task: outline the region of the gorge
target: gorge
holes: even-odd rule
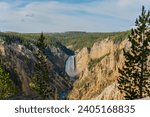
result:
[[[77,54],[70,54],[66,53],[66,50],[62,49],[62,46],[55,46],[49,45],[46,51],[49,59],[49,63],[50,67],[49,72],[53,74],[54,77],[51,82],[56,86],[59,90],[60,99],[113,99],[122,99],[119,93],[113,94],[117,91],[116,85],[113,85],[118,76],[118,67],[122,65],[123,60],[122,49],[129,45],[126,40],[122,41],[118,43],[114,43],[114,41],[108,38],[95,42],[90,48],[84,47],[77,51],[73,52]],[[6,69],[9,71],[13,71],[13,68],[15,68],[17,72],[11,72],[12,79],[16,82],[17,80],[17,86],[18,84],[24,96],[35,98],[36,93],[32,91],[28,85],[34,72],[34,64],[36,60],[35,56],[33,54],[34,50],[36,50],[36,46],[32,51],[26,46],[24,44],[18,43],[16,41],[9,44],[5,42],[1,46],[1,51],[6,64],[7,63]],[[104,90],[108,86],[112,86],[112,91],[109,92]],[[17,74],[18,78],[14,77]],[[106,93],[102,92],[105,91]],[[110,96],[115,95],[112,97]]]
[[[58,43],[50,43],[45,50],[48,58],[49,73],[54,77],[50,78],[51,85],[56,87],[58,92],[58,99],[83,100],[87,100],[95,99],[93,100],[118,99],[123,99],[123,95],[120,92],[117,87],[117,79],[119,75],[118,68],[122,67],[124,63],[123,49],[129,50],[130,44],[126,38],[126,35],[122,38],[115,36],[121,33],[116,34],[115,32],[114,37],[106,36],[106,38],[101,39],[99,36],[103,35],[101,33],[98,37],[98,39],[86,41],[88,46],[86,46],[78,42],[78,38],[69,41],[75,40],[77,42],[73,44],[70,43],[66,45],[63,41]],[[12,99],[40,99],[36,92],[30,89],[29,84],[33,76],[35,63],[37,62],[36,57],[33,53],[38,49],[33,42],[16,37],[9,34],[8,35],[4,33],[5,34],[1,34],[0,51],[1,55],[1,59],[3,63],[4,68],[8,71],[11,77],[10,78],[19,89],[19,94],[16,96],[10,98]],[[84,33],[82,36],[84,37],[89,34]],[[150,56],[148,63],[150,66]],[[68,43],[69,40],[63,39]],[[65,37],[63,33],[61,37]],[[55,92],[51,92],[51,93],[55,95]],[[54,99],[53,95],[50,99]],[[79,39],[80,42],[83,39]],[[91,33],[89,37],[91,38]],[[78,43],[78,46],[75,44]],[[79,48],[79,44],[81,44]]]

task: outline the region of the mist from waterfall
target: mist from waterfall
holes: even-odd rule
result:
[[[76,70],[75,66],[76,68],[75,61],[75,56],[73,56],[75,55],[71,56],[67,59],[65,67],[66,74],[67,73],[72,79],[75,75],[76,77]]]

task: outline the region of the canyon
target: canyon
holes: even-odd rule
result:
[[[123,99],[123,95],[118,90],[116,81],[119,75],[118,70],[118,68],[121,68],[123,64],[124,59],[122,50],[129,47],[130,45],[126,39],[123,41],[119,43],[114,43],[114,41],[107,38],[102,41],[94,43],[94,44],[90,49],[88,48],[83,48],[76,56],[76,70],[79,74],[78,77],[79,77],[75,82],[71,91],[68,97],[70,99],[101,99],[99,100],[106,99]]]
[[[118,90],[117,85],[117,80],[119,76],[118,68],[122,68],[124,62],[123,49],[128,50],[131,46],[126,37],[120,41],[114,41],[112,38],[108,37],[103,39],[95,41],[91,47],[85,47],[77,49],[73,51],[71,50],[72,45],[65,46],[59,42],[54,45],[49,43],[45,49],[45,52],[48,58],[49,72],[54,77],[50,79],[52,84],[58,89],[58,99],[81,100],[120,100],[124,99],[123,94]],[[25,44],[20,41],[16,40],[11,42],[4,41],[0,41],[0,53],[4,68],[10,73],[11,79],[14,83],[20,90],[18,95],[10,98],[11,99],[40,99],[37,93],[30,89],[29,84],[30,83],[34,73],[34,66],[37,61],[35,56],[33,53],[38,49],[35,44],[30,42]],[[150,56],[148,63],[150,66]],[[54,99],[53,95],[50,99]],[[55,95],[54,92],[51,93]]]
[[[34,53],[38,48],[32,43],[29,43],[27,46],[22,43],[16,41],[8,43],[9,42],[3,41],[1,42],[0,43],[0,48],[1,58],[0,58],[4,67],[7,72],[9,72],[10,76],[11,79],[14,83],[19,89],[19,94],[16,96],[9,98],[12,99],[40,99],[40,98],[37,93],[30,88],[29,85],[34,74],[35,70],[35,64],[38,62]],[[51,85],[54,85],[60,93],[58,95],[61,95],[61,93],[65,91],[70,89],[72,84],[69,77],[68,76],[64,71],[63,69],[64,69],[65,62],[70,53],[71,54],[73,53],[62,45],[59,44],[59,47],[56,48],[56,47],[52,45],[48,45],[46,49],[45,50],[48,57],[48,63],[47,63],[49,67],[49,74],[54,77],[50,79]],[[62,47],[63,49],[64,47],[67,51],[68,52],[63,51]],[[54,99],[53,95],[50,99]],[[53,94],[54,96],[54,92],[50,92]],[[58,96],[58,100],[59,98],[59,96]]]

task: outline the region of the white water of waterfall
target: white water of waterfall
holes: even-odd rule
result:
[[[75,56],[71,56],[67,59],[66,63],[65,68],[66,73],[72,78],[76,75],[75,64]]]

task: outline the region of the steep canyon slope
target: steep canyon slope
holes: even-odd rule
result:
[[[130,45],[126,38],[126,34],[122,37],[117,33],[105,35],[101,34],[81,33],[79,38],[79,34],[74,34],[74,32],[72,38],[68,38],[73,34],[71,33],[65,35],[64,33],[62,34],[58,34],[58,40],[54,44],[48,43],[46,49],[45,47],[45,52],[48,58],[49,72],[53,77],[50,79],[51,85],[56,87],[58,90],[58,99],[84,99],[82,100],[89,99],[97,99],[101,100],[106,99],[123,99],[123,94],[121,94],[117,87],[117,81],[119,74],[117,69],[122,67],[124,63],[123,49],[129,49]],[[38,62],[34,53],[39,48],[35,46],[35,40],[32,41],[32,38],[28,40],[21,39],[17,37],[13,36],[8,36],[4,33],[0,38],[0,55],[4,68],[10,73],[11,79],[18,88],[19,86],[19,91],[18,95],[10,98],[11,99],[40,99],[37,93],[30,89],[29,84],[35,72],[35,64]],[[76,77],[74,78],[67,76],[70,74],[65,73],[66,64],[68,65],[67,68],[69,70],[75,71]],[[68,63],[66,62],[70,56],[71,61]],[[51,93],[55,95],[55,91]],[[53,95],[50,99],[54,99]],[[74,64],[70,67],[69,64]],[[70,73],[74,76],[73,72]],[[70,49],[74,50],[74,52],[70,50]],[[47,38],[49,36],[47,33]],[[63,36],[61,40],[61,35]],[[69,47],[69,49],[65,47]]]
[[[9,98],[12,99],[40,99],[39,95],[29,87],[29,84],[35,72],[35,63],[37,63],[38,62],[34,53],[38,49],[34,44],[30,42],[24,43],[22,39],[15,39],[11,36],[10,35],[10,39],[6,40],[6,36],[5,34],[0,38],[5,38],[0,40],[0,55],[3,66],[9,73],[11,78],[15,85],[19,88],[19,92],[17,96]],[[65,72],[64,69],[65,62],[66,60],[73,52],[69,50],[64,46],[59,43],[57,43],[57,45],[58,46],[49,44],[45,50],[48,57],[49,74],[51,74],[52,78],[50,79],[51,85],[52,85],[57,88],[58,92],[57,91],[58,95],[60,95],[64,90],[68,90],[71,88],[71,84],[72,84],[69,77],[68,76]],[[54,98],[53,96],[49,98],[51,99],[55,99]],[[54,93],[55,92],[51,92],[52,94],[53,95]],[[58,97],[59,100],[59,96]]]
[[[76,70],[79,74],[78,78],[75,82],[71,91],[68,97],[70,99],[78,99],[85,100],[89,99],[100,100],[113,100],[124,99],[124,95],[119,92],[117,85],[117,80],[119,76],[118,68],[121,68],[124,64],[124,62],[123,49],[128,50],[129,50],[131,45],[128,41],[129,40],[125,39],[122,41],[118,43],[115,42],[111,39],[107,38],[101,41],[95,42],[91,48],[84,48],[76,54]],[[148,66],[150,66],[150,57],[149,55],[148,62]]]
[[[123,99],[123,94],[121,94],[117,87],[117,81],[119,74],[117,69],[122,67],[124,63],[123,49],[125,48],[126,50],[130,48],[130,43],[125,38],[122,42],[116,43],[112,40],[107,38],[99,42],[94,43],[94,45],[90,48],[83,48],[76,56],[76,70],[77,70],[79,74],[80,72],[78,80],[74,83],[73,88],[68,97],[70,99],[84,99],[82,100],[89,99],[95,99],[104,100],[109,99],[107,100],[114,99]]]

